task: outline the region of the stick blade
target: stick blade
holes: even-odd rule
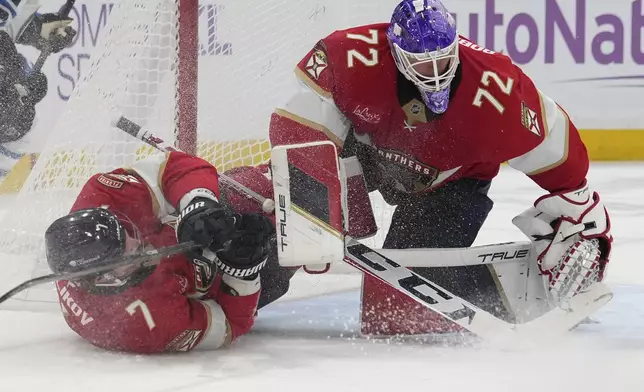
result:
[[[573,297],[565,307],[557,307],[540,317],[527,323],[520,325],[519,331],[523,335],[539,336],[543,339],[549,336],[554,336],[563,334],[569,331],[603,307],[613,299],[613,291],[605,284],[600,281],[592,285],[590,289]]]

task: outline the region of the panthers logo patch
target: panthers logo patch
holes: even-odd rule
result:
[[[319,49],[315,49],[306,64],[306,69],[310,76],[317,80],[321,77],[320,76],[328,67],[327,55],[323,50]]]
[[[438,169],[423,163],[405,154],[393,150],[377,149],[377,155],[381,162],[380,166],[383,178],[387,178],[395,184],[394,187],[400,191],[408,193],[421,193],[431,188],[437,179],[440,172]]]

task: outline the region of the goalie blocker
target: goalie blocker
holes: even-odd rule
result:
[[[297,145],[275,146],[272,152],[272,173],[276,205],[275,218],[279,264],[284,267],[305,266],[307,270],[327,271],[330,263],[336,263],[344,258],[344,233],[354,238],[364,238],[377,232],[365,182],[359,164],[355,158],[338,160],[336,146],[331,142],[314,142]],[[412,268],[418,273],[493,315],[509,322],[524,323],[535,319],[552,309],[542,278],[532,257],[520,257],[516,254],[503,254],[502,259],[516,260],[497,264],[438,268]],[[469,247],[492,206],[492,201],[486,196],[488,183],[474,180],[461,180],[440,189],[419,200],[419,204],[410,204],[396,209],[384,248],[420,248],[421,237],[431,235],[437,238],[434,248]],[[365,273],[363,277],[361,321],[363,334],[380,336],[451,332],[463,329],[387,284]],[[454,211],[454,198],[461,198],[462,209]],[[464,225],[449,225],[457,220],[466,221]],[[419,214],[416,209],[427,208],[429,213]],[[469,231],[460,227],[472,227]]]

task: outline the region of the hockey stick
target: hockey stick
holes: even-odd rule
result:
[[[602,307],[612,299],[613,295],[609,287],[600,282],[595,283],[586,291],[575,296],[568,302],[551,310],[542,316],[526,323],[520,324],[509,323],[500,319],[453,294],[431,281],[400,265],[392,260],[347,236],[345,240],[345,261],[355,267],[408,296],[423,306],[432,310],[485,340],[505,343],[520,340],[544,339],[555,337],[568,331]]]
[[[528,241],[518,241],[503,243],[482,245],[465,248],[423,248],[401,249],[377,249],[378,252],[394,260],[403,266],[408,267],[453,267],[496,264],[512,262],[523,262],[527,261],[531,258],[533,251],[532,243]]]
[[[39,72],[42,68],[47,58],[51,55],[52,51],[51,45],[49,45],[47,40],[47,43],[41,52],[33,68],[33,72]],[[68,16],[72,9],[76,1],[77,0],[67,0],[67,2],[59,9],[58,14],[61,16]]]
[[[497,266],[512,263],[527,263],[533,258],[533,247],[530,241],[519,241],[505,243],[481,245],[463,248],[424,248],[390,249],[372,248],[377,252],[395,261],[403,267],[420,267],[424,268],[445,267],[457,267],[483,265],[490,265]],[[340,260],[328,264],[334,265],[334,274],[341,274],[354,272],[355,268],[341,268],[346,264]]]
[[[119,116],[111,125],[159,150],[163,152],[180,151],[146,129],[123,116]],[[275,204],[273,200],[264,197],[255,192],[231,178],[223,174],[218,174],[223,185],[240,191],[252,198],[262,205],[263,211],[267,213],[273,212],[275,208]]]
[[[76,272],[64,274],[50,274],[25,281],[12,289],[0,297],[0,304],[23,291],[37,285],[54,282],[60,280],[70,280],[112,270],[126,266],[133,266],[140,265],[147,262],[195,249],[201,247],[190,241],[158,249],[146,251],[141,253],[129,255],[115,259],[108,259],[100,264],[84,270]]]

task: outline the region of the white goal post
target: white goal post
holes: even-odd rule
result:
[[[115,113],[123,114],[167,140],[173,140],[180,149],[195,153],[211,162],[222,171],[241,165],[256,165],[266,163],[269,157],[269,146],[266,139],[270,115],[275,107],[284,102],[295,87],[292,72],[298,60],[321,38],[335,30],[355,25],[388,20],[396,1],[382,0],[261,0],[120,0],[115,1],[91,57],[91,64],[72,94],[56,124],[51,124],[47,140],[30,175],[0,224],[0,257],[2,261],[0,288],[9,288],[25,280],[49,272],[44,260],[43,233],[53,220],[67,213],[84,182],[94,173],[129,165],[154,152],[149,146],[111,127],[110,122]],[[11,307],[35,309],[41,304],[50,309],[55,299],[52,285],[29,290],[14,300]],[[96,13],[105,3],[98,0],[78,0],[71,16]],[[383,211],[381,218],[386,227],[386,217]]]

